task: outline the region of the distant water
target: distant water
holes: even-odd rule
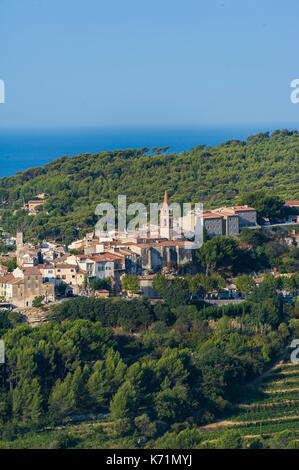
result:
[[[276,129],[281,129],[285,127],[289,129],[298,128],[298,124],[294,126],[272,124],[268,126],[239,126],[222,127],[216,126],[194,127],[141,127],[103,128],[43,129],[28,129],[16,130],[0,129],[0,177],[13,175],[18,172],[32,167],[41,166],[55,159],[65,155],[72,156],[82,153],[96,153],[102,151],[131,148],[152,147],[170,147],[170,152],[179,152],[190,149],[200,144],[204,144],[208,146],[214,146],[227,140],[234,139],[246,140],[249,135],[267,131],[271,132]]]

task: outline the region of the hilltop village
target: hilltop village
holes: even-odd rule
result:
[[[150,448],[276,448],[297,446],[298,414],[298,366],[292,359],[297,352],[292,345],[299,333],[299,196],[296,184],[297,164],[291,149],[283,172],[277,149],[280,140],[296,140],[299,136],[271,137],[273,159],[264,158],[264,151],[251,157],[250,148],[256,152],[256,144],[247,144],[243,162],[244,145],[234,142],[217,150],[214,161],[202,148],[193,152],[172,166],[170,157],[146,156],[131,152],[61,159],[41,169],[31,169],[10,179],[3,179],[0,191],[0,337],[5,347],[5,366],[1,368],[0,407],[0,446],[7,448],[27,447]],[[159,217],[139,217],[129,205],[123,217],[118,190],[120,186],[128,201],[142,200],[141,210],[148,209],[159,193]],[[265,181],[256,182],[256,168],[264,176],[264,163],[278,170],[275,187],[285,188],[279,192],[259,189]],[[107,216],[108,210],[98,206],[110,200],[109,208],[119,206],[113,230]],[[228,184],[209,171],[211,166],[220,168]],[[242,186],[232,191],[233,170],[239,173],[234,178]],[[126,191],[133,175],[139,186]],[[148,165],[156,164],[147,183]],[[185,204],[181,201],[203,201],[204,210],[200,204]],[[238,150],[238,158],[232,163],[233,148]],[[178,216],[177,205],[183,205],[183,215]],[[153,186],[153,175],[157,173],[157,186]],[[201,196],[202,180],[206,197]],[[194,175],[195,161],[200,170]],[[123,184],[116,178],[120,172]],[[184,187],[175,185],[176,178]],[[174,183],[169,184],[168,173]]]
[[[117,295],[132,296],[132,292],[122,286],[124,277],[133,276],[137,279],[139,289],[134,289],[134,296],[144,296],[154,300],[159,296],[153,287],[153,278],[158,273],[162,273],[169,278],[178,277],[180,269],[191,273],[196,250],[190,249],[192,242],[184,237],[180,232],[180,222],[174,221],[166,191],[160,215],[160,224],[157,237],[141,237],[127,233],[117,233],[112,237],[101,237],[93,231],[80,240],[76,240],[67,247],[50,241],[45,241],[39,246],[35,246],[30,243],[24,243],[22,232],[18,232],[15,240],[16,246],[15,257],[16,265],[10,273],[5,265],[1,266],[0,288],[0,299],[11,308],[25,309],[41,303],[48,304],[63,298],[78,295],[108,297]],[[198,215],[193,211],[188,219],[191,233],[199,220],[207,238],[220,237],[238,237],[243,228],[258,229],[256,209],[245,205],[241,206],[223,207],[212,210],[205,210]],[[213,291],[205,293],[207,298],[226,299],[230,298],[237,299],[243,297],[231,278],[221,293]],[[43,194],[35,201],[29,201],[26,205],[27,210],[34,216],[36,207],[44,203]],[[285,205],[296,207],[296,201],[288,201]],[[291,242],[296,244],[299,236],[295,234]],[[256,274],[256,283],[261,279]]]

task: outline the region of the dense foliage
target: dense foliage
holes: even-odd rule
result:
[[[81,297],[54,305],[49,323],[34,328],[7,320],[2,320],[1,329],[6,348],[6,364],[0,368],[1,387],[0,428],[3,439],[13,439],[25,431],[65,422],[75,415],[103,413],[110,415],[113,437],[128,437],[142,433],[148,439],[158,438],[171,430],[176,423],[185,422],[197,443],[197,434],[191,427],[203,425],[220,416],[235,401],[240,386],[262,372],[280,354],[293,333],[292,322],[293,311],[284,308],[274,288],[265,284],[253,290],[251,297],[244,304],[224,307],[211,307],[201,303],[194,305],[188,296],[177,297],[175,306],[166,285],[165,302],[152,305],[146,300],[96,299]],[[161,445],[165,446],[167,434],[162,438]]]
[[[104,201],[109,201],[117,207],[117,194],[127,194],[128,203],[139,201],[146,204],[162,201],[165,188],[174,202],[203,202],[206,208],[245,201],[248,191],[264,190],[266,196],[262,195],[258,209],[267,216],[269,210],[279,211],[276,196],[284,199],[299,199],[298,184],[299,132],[283,130],[274,132],[270,137],[267,132],[248,137],[246,142],[235,140],[213,147],[198,146],[190,151],[177,154],[161,154],[159,151],[149,156],[148,149],[134,150],[124,150],[80,155],[71,158],[66,156],[56,160],[42,167],[34,168],[18,173],[14,176],[0,179],[0,199],[2,207],[2,224],[5,230],[22,229],[31,239],[54,238],[68,243],[94,226],[96,219],[94,213],[97,204]],[[46,204],[39,208],[38,216],[32,216],[22,209],[24,202],[34,198],[37,193],[46,193]],[[271,192],[271,197],[267,199],[267,194]]]
[[[241,399],[243,387],[265,371],[298,334],[299,298],[295,299],[299,286],[299,248],[284,241],[293,228],[276,230],[242,230],[239,238],[205,236],[204,244],[195,255],[193,265],[178,268],[180,275],[170,279],[158,273],[152,284],[162,298],[153,305],[146,299],[97,298],[79,297],[58,303],[51,308],[47,323],[31,328],[17,312],[0,311],[0,335],[5,344],[6,362],[0,366],[0,446],[48,446],[58,448],[82,446],[99,447],[136,447],[139,435],[148,447],[169,448],[219,447],[224,448],[297,447],[295,431],[298,426],[297,390],[293,390],[299,373],[291,369],[286,381],[282,370],[277,377],[285,383],[282,392],[275,381],[265,381],[263,390],[247,392],[246,404],[252,408],[236,408],[235,404]],[[214,206],[239,201],[257,206],[259,217],[280,218],[283,199],[299,199],[297,179],[298,165],[299,132],[277,131],[271,135],[263,134],[249,137],[247,142],[233,141],[211,148],[199,147],[180,154],[162,154],[166,149],[156,149],[153,156],[145,149],[81,155],[73,158],[64,157],[41,168],[31,169],[0,181],[0,196],[2,207],[2,225],[6,230],[23,229],[31,239],[55,238],[69,242],[95,224],[94,209],[97,203],[106,200],[116,203],[117,194],[127,194],[129,201],[158,202],[165,188],[177,202],[202,201]],[[206,295],[212,290],[221,291],[232,277],[236,276],[236,285],[247,297],[242,303],[219,306],[208,305]],[[237,430],[210,433],[206,442],[200,428],[224,416],[239,423]],[[100,417],[101,426],[85,427],[86,444],[76,433],[58,430],[61,425],[68,425],[83,416],[83,421]],[[20,207],[41,192],[46,192],[46,203],[36,216],[30,216]],[[123,281],[123,290],[132,295],[140,290],[137,276],[127,275]],[[281,275],[265,275],[262,283],[256,287],[251,274],[274,267]],[[290,403],[283,433],[279,422],[270,422],[284,406],[286,399]],[[110,288],[110,282],[93,280],[89,286],[91,290]],[[277,433],[266,439],[263,435],[247,443],[245,435],[261,435],[261,425],[264,432]],[[280,290],[292,294],[293,300],[282,299]],[[16,259],[7,262],[8,271],[14,270]],[[37,297],[34,305],[39,306],[42,299]]]

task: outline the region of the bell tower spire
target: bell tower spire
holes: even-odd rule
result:
[[[162,207],[160,215],[160,236],[169,240],[173,240],[173,212],[171,208],[170,210],[168,199],[167,191],[165,191],[163,204]]]
[[[168,198],[167,191],[166,189],[164,195],[163,208],[167,208],[169,207]]]

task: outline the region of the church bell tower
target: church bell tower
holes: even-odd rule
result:
[[[160,214],[160,235],[162,238],[166,238],[169,240],[173,240],[173,210],[169,207],[167,191],[165,191],[163,205]]]

